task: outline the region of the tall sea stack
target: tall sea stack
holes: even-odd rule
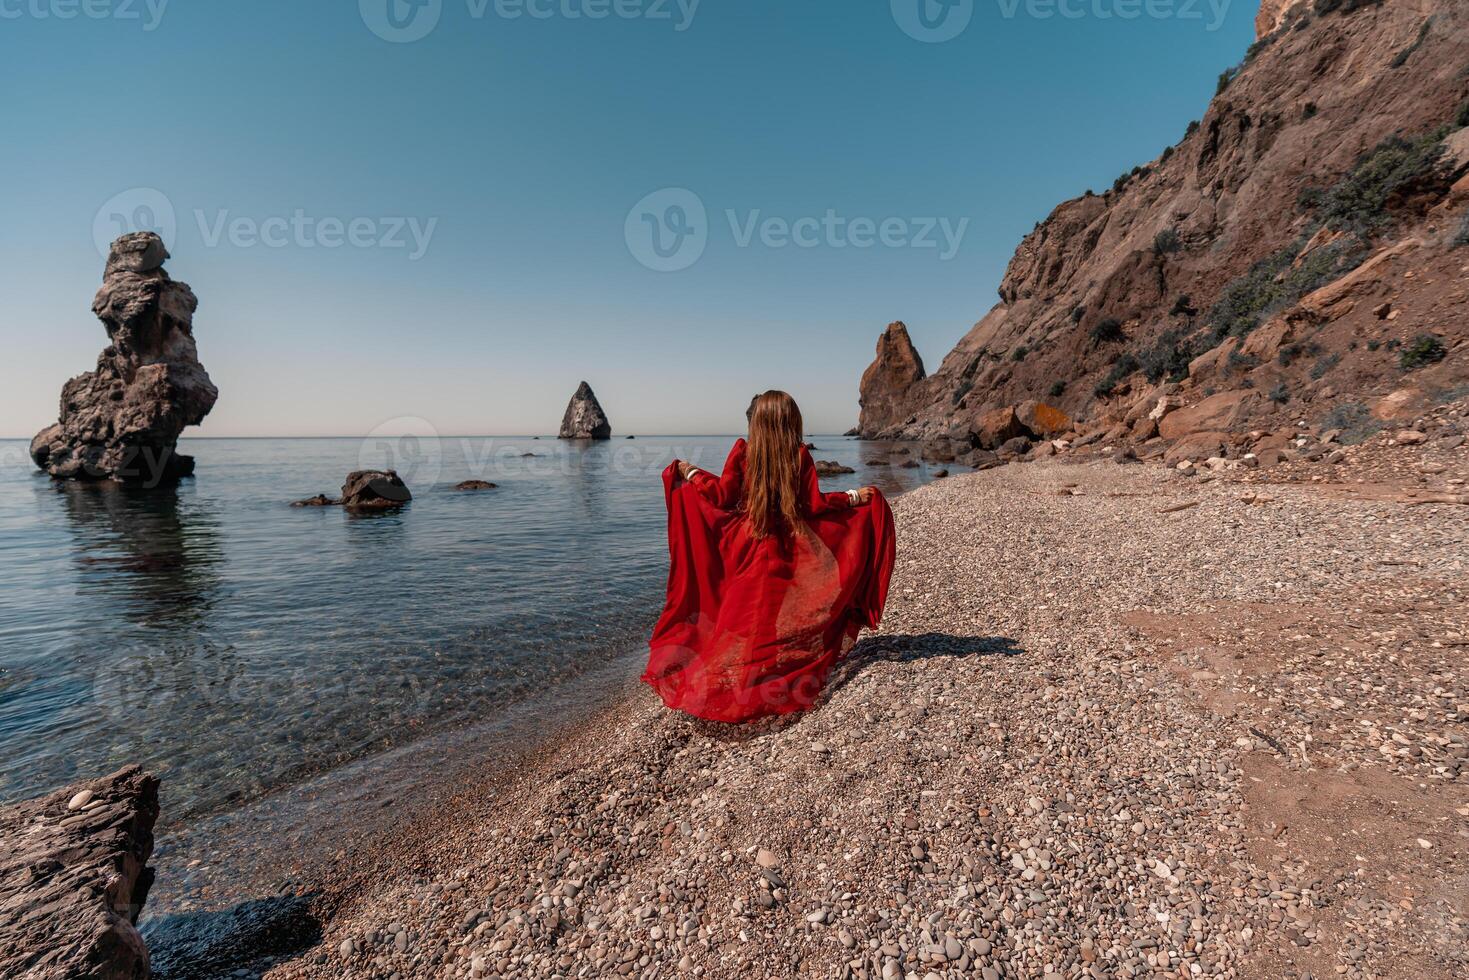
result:
[[[150,485],[192,474],[194,458],[176,453],[177,438],[184,427],[200,423],[214,405],[219,393],[198,359],[191,323],[198,301],[188,285],[171,279],[162,266],[169,255],[160,237],[149,231],[120,236],[111,246],[102,283],[91,308],[105,326],[110,342],[99,356],[96,370],[72,378],[62,389],[59,421],[36,435],[29,450],[36,464],[57,479],[110,480]]]
[[[563,418],[559,433],[560,439],[609,439],[611,435],[611,425],[589,384],[583,380],[570,400]]]
[[[874,438],[880,430],[904,423],[910,415],[909,404],[914,386],[926,377],[924,365],[902,322],[894,322],[889,324],[877,343],[875,360],[866,370],[861,378],[859,404],[861,408],[858,430],[864,438]]]

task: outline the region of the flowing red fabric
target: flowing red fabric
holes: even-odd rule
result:
[[[802,524],[792,531],[756,540],[739,508],[743,492],[745,440],[735,443],[720,477],[700,472],[683,481],[674,462],[664,472],[670,562],[666,606],[651,638],[649,663],[642,679],[657,691],[667,706],[713,721],[732,722],[805,709],[817,699],[834,663],[850,647],[861,627],[876,628],[882,615],[895,558],[895,534],[891,511],[880,493],[867,504],[852,506],[845,493],[822,494],[809,450],[801,449]]]

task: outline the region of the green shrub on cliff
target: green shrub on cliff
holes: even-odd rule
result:
[[[1089,335],[1094,344],[1112,343],[1119,342],[1125,339],[1121,322],[1115,318],[1108,317],[1095,324],[1092,328]]]
[[[1203,345],[1180,330],[1169,330],[1162,333],[1153,346],[1143,351],[1139,358],[1140,368],[1149,381],[1155,383],[1161,380],[1179,381],[1188,376],[1188,368],[1191,361],[1204,351]]]
[[[1333,230],[1370,235],[1392,221],[1388,207],[1394,195],[1431,176],[1444,152],[1442,141],[1447,132],[1445,127],[1412,139],[1394,136],[1388,138],[1359,158],[1352,170],[1338,183],[1327,189],[1302,192],[1301,204],[1317,211],[1318,220]]]
[[[1400,367],[1404,370],[1412,370],[1441,361],[1446,357],[1447,351],[1438,337],[1427,333],[1417,335],[1399,354]]]
[[[1227,285],[1207,315],[1206,321],[1219,341],[1230,335],[1242,337],[1257,327],[1271,314],[1289,306],[1308,293],[1338,278],[1355,268],[1365,257],[1367,249],[1364,243],[1350,235],[1332,244],[1315,249],[1296,265],[1307,239],[1304,235],[1287,247],[1257,262],[1250,270]]]
[[[1123,353],[1113,364],[1108,374],[1094,387],[1094,394],[1100,397],[1105,397],[1111,394],[1123,379],[1139,370],[1141,365],[1137,358],[1132,353]]]

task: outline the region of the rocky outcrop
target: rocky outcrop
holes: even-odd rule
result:
[[[395,470],[359,470],[349,474],[341,489],[340,504],[349,510],[362,511],[381,511],[399,508],[412,499],[410,492]]]
[[[886,428],[904,423],[911,414],[908,407],[914,393],[914,387],[927,376],[922,361],[910,338],[904,323],[894,322],[889,324],[877,342],[875,359],[861,377],[859,398],[860,412],[858,431],[866,437],[871,438]]]
[[[605,440],[611,437],[611,424],[588,383],[583,380],[572,397],[564,414],[559,433],[560,439],[584,439]]]
[[[101,779],[78,783],[40,799],[0,808],[0,947],[0,976],[28,980],[145,980],[149,975],[149,956],[136,924],[154,877],[147,864],[153,849],[153,828],[159,812],[158,779],[133,766]]]
[[[854,469],[834,461],[826,460],[813,460],[815,469],[818,476],[823,477],[855,473]]]
[[[1103,187],[1060,204],[1021,241],[998,287],[999,299],[928,376],[888,368],[887,333],[861,385],[862,436],[905,439],[968,438],[990,448],[1018,436],[1009,411],[1042,400],[1068,421],[1021,420],[1027,433],[1048,440],[1071,432],[1070,446],[1135,443],[1142,459],[1163,458],[1165,444],[1198,432],[1274,431],[1304,421],[1329,429],[1332,416],[1350,416],[1399,387],[1453,391],[1469,381],[1469,311],[1461,282],[1469,229],[1469,78],[1462,70],[1469,6],[1454,1],[1304,3],[1266,0],[1260,11],[1262,38],[1224,78],[1207,112],[1160,155]],[[1253,391],[1216,419],[1144,420],[1166,384],[1182,409],[1230,392]]]
[[[92,309],[106,329],[110,343],[99,356],[96,370],[72,378],[62,388],[59,421],[36,435],[29,448],[36,465],[59,479],[108,479],[152,485],[192,474],[194,459],[176,452],[177,439],[184,428],[201,422],[216,402],[218,391],[199,362],[191,322],[198,302],[187,284],[172,280],[162,266],[169,256],[160,238],[149,231],[122,236],[113,243]]]
[[[1302,13],[1309,0],[1263,0],[1255,20],[1256,38],[1260,39],[1268,36],[1284,25],[1289,17],[1298,12]]]

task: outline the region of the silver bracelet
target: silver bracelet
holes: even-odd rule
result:
[[[849,489],[845,491],[851,505],[855,507],[860,504],[860,491],[855,489]]]

